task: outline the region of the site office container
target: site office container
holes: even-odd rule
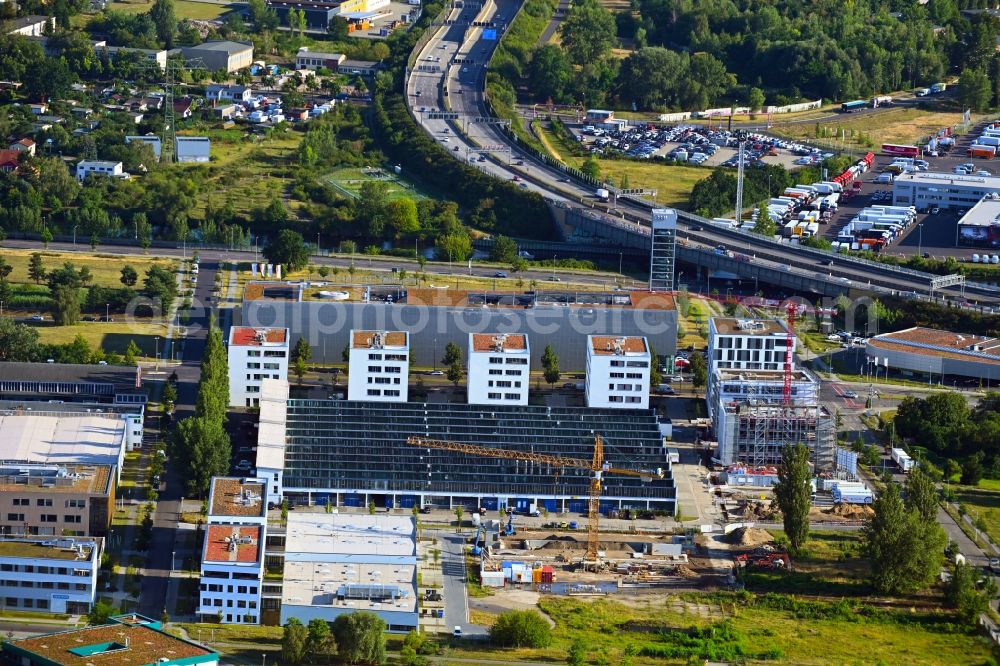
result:
[[[974,144],[967,149],[967,156],[975,158],[994,159],[996,155],[997,148],[994,146],[990,146],[976,145]]]

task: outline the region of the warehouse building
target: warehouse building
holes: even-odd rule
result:
[[[368,610],[380,617],[392,632],[407,632],[418,628],[415,524],[411,517],[383,515],[378,516],[295,512],[288,515],[281,606],[281,625],[294,617],[306,624],[315,617],[332,623],[339,615]]]
[[[1000,248],[1000,193],[994,193],[985,197],[963,216],[958,223],[956,246],[990,249]]]
[[[328,2],[316,0],[267,0],[267,6],[277,13],[280,25],[288,25],[289,12],[301,10],[305,16],[307,29],[326,31],[330,23],[340,12],[340,2]]]
[[[658,354],[669,356],[676,354],[677,314],[672,294],[643,291],[583,292],[553,291],[519,292],[478,292],[455,290],[389,287],[349,287],[337,292],[298,283],[251,282],[246,285],[240,324],[253,327],[289,327],[291,348],[303,334],[313,348],[312,360],[322,363],[339,363],[351,330],[409,331],[410,354],[418,366],[432,367],[449,342],[466,351],[469,333],[490,332],[529,335],[532,347],[539,351],[550,344],[559,359],[562,372],[583,372],[587,364],[587,335],[613,335],[621,337],[645,337]],[[541,353],[530,356],[530,369],[541,370]],[[344,300],[331,300],[330,295],[342,295]]]
[[[468,341],[468,357],[467,400],[469,405],[528,405],[530,352],[528,336],[522,334],[470,333]]]
[[[933,206],[958,209],[970,209],[986,196],[1000,191],[1000,177],[963,175],[933,172],[900,173],[893,181],[893,204],[897,206],[914,206],[920,209]]]
[[[355,400],[387,402],[406,402],[408,398],[409,364],[409,335],[404,331],[351,331],[350,338],[348,385],[348,400]]]
[[[294,502],[325,503],[328,499],[336,506],[362,507],[372,503],[380,507],[440,506],[496,509],[501,506],[525,510],[532,503],[553,512],[587,512],[590,471],[564,468],[557,475],[552,468],[511,459],[486,458],[440,450],[421,449],[407,444],[407,438],[413,436],[591,460],[596,433],[603,436],[609,464],[639,470],[668,470],[663,478],[612,476],[605,477],[601,511],[623,508],[675,511],[675,489],[660,421],[652,410],[628,410],[575,407],[494,405],[484,406],[448,403],[384,403],[288,398],[288,382],[265,380],[262,385],[257,468],[258,477],[268,482],[268,502],[280,502],[283,496]]]
[[[1000,340],[994,337],[971,335],[921,327],[915,327],[870,337],[866,345],[866,355],[869,363],[874,367],[906,374],[915,373],[944,381],[944,377],[958,377],[979,379],[989,385],[1000,379]]]
[[[176,637],[163,631],[160,622],[135,614],[112,616],[108,624],[68,630],[5,641],[2,646],[2,654],[7,663],[23,666],[164,666],[218,666],[220,659],[219,654],[193,642]]]
[[[6,609],[50,613],[84,614],[89,612],[96,599],[97,591],[97,580],[104,540],[99,537],[80,540],[67,537],[20,537],[0,537],[0,585]]]
[[[161,154],[161,138],[153,134],[141,136],[133,135],[129,135],[124,138],[127,145],[136,142],[146,143],[151,146],[156,160],[159,161]]]
[[[211,143],[209,137],[179,136],[175,140],[175,149],[176,161],[182,163],[206,163],[210,161]]]
[[[220,70],[230,73],[249,67],[253,61],[253,44],[229,41],[209,41],[195,46],[181,47],[181,53],[186,60],[200,60],[206,70],[212,72]]]
[[[298,50],[296,61],[296,69],[316,69],[321,67],[325,67],[333,72],[336,72],[340,64],[346,60],[346,55],[339,53],[329,53],[310,51],[308,47],[303,47]]]
[[[114,507],[116,470],[109,465],[65,465],[1,462],[0,467],[0,535],[15,535],[105,536],[110,525]]]
[[[0,399],[17,400],[106,403],[118,405],[144,405],[147,400],[147,391],[142,387],[141,372],[138,367],[72,364],[0,362]]]

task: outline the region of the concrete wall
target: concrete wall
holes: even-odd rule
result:
[[[668,310],[544,306],[530,309],[467,307],[429,307],[421,305],[391,305],[384,303],[362,303],[251,301],[242,306],[242,325],[258,327],[282,326],[290,328],[290,348],[304,334],[313,348],[313,361],[340,363],[342,350],[348,343],[350,330],[405,330],[410,332],[410,349],[416,365],[444,369],[440,362],[447,344],[454,341],[466,354],[470,332],[508,333],[527,333],[531,350],[531,369],[541,370],[541,352],[550,344],[560,359],[560,369],[564,372],[582,372],[586,367],[587,335],[645,336],[659,355],[673,355],[676,351],[676,312]]]

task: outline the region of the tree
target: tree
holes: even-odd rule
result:
[[[348,22],[342,17],[337,16],[329,21],[327,29],[328,33],[333,41],[346,41],[349,36],[349,29]]]
[[[172,49],[177,35],[177,19],[175,13],[174,4],[173,0],[156,0],[149,12],[150,17],[155,25],[156,33],[158,38],[163,44],[166,49]]]
[[[338,656],[342,661],[351,664],[363,663],[368,664],[383,664],[386,660],[385,637],[386,623],[372,612],[361,611],[338,616],[333,623],[333,632],[336,640]]]
[[[81,289],[92,279],[89,269],[85,267],[78,271],[72,263],[66,262],[63,266],[48,273],[47,278],[48,285],[54,305],[54,320],[59,325],[71,325],[79,322],[81,305]]]
[[[464,509],[461,505],[457,505],[454,509],[454,515],[456,516],[457,524],[457,530],[461,530],[464,513]]]
[[[495,262],[504,263],[511,263],[518,255],[518,247],[516,242],[507,236],[499,235],[494,240],[494,245],[490,253],[490,260]]]
[[[462,262],[472,255],[472,246],[471,241],[468,235],[463,229],[454,233],[441,235],[436,242],[438,260],[447,261],[453,261]]]
[[[13,268],[11,264],[7,263],[3,257],[0,257],[0,279],[6,280],[12,272]]]
[[[551,346],[547,344],[542,356],[541,361],[543,368],[543,375],[546,382],[551,386],[558,382],[560,377],[559,360]]]
[[[376,512],[376,506],[374,502],[375,501],[370,501],[367,507],[369,515],[374,515]]]
[[[753,228],[753,232],[768,237],[773,237],[777,231],[777,227],[769,212],[766,202],[762,202],[759,207],[758,216]]]
[[[782,463],[778,471],[778,482],[774,487],[774,496],[782,514],[784,530],[794,551],[799,551],[807,540],[809,532],[809,512],[812,504],[810,481],[812,477],[809,462],[809,448],[801,442],[793,445],[786,444],[782,452]]]
[[[195,407],[195,412],[198,417],[206,418],[221,427],[225,421],[229,400],[228,357],[219,327],[211,321],[202,360],[201,370]]]
[[[301,336],[296,343],[292,353],[292,360],[294,367],[294,371],[301,385],[304,374],[308,371],[308,363],[311,358],[311,348],[305,336]]]
[[[99,237],[96,233],[92,233],[90,240],[90,244],[92,251],[96,249],[99,244]]]
[[[37,284],[46,277],[46,271],[43,265],[42,255],[39,253],[32,253],[30,257],[28,269],[29,278],[31,279]]]
[[[444,357],[441,362],[447,367],[446,375],[448,379],[456,385],[460,382],[464,375],[464,371],[462,359],[462,352],[456,343],[449,342],[446,346]]]
[[[961,475],[960,482],[965,485],[977,486],[984,474],[983,464],[984,456],[983,451],[978,451],[964,459],[961,463]]]
[[[981,589],[977,589],[976,583],[978,575],[974,567],[960,563],[954,566],[951,579],[946,587],[945,598],[949,606],[955,609],[963,622],[969,625],[976,625],[980,615],[988,610],[990,600],[996,593],[996,585],[991,578],[987,578],[987,582]]]
[[[47,249],[49,244],[53,241],[53,235],[50,229],[46,225],[42,230],[41,235],[41,239],[43,243],[44,248]]]
[[[134,339],[130,339],[124,355],[124,363],[128,366],[135,366],[137,357],[141,352],[141,351]]]
[[[250,19],[255,32],[271,31],[278,27],[278,18],[276,12],[268,7],[265,0],[249,0]]]
[[[400,660],[404,666],[427,666],[430,662],[424,655],[425,651],[433,649],[433,645],[420,633],[414,630],[409,632],[403,641],[403,644],[400,650]]]
[[[388,202],[386,209],[386,225],[388,229],[396,239],[415,234],[420,230],[420,225],[416,203],[411,198],[403,198]]]
[[[938,503],[937,493],[933,481],[920,467],[912,469],[906,481],[906,504],[908,508],[917,512],[923,521],[933,521],[937,519]]]
[[[581,165],[580,170],[583,174],[595,180],[599,180],[601,176],[600,167],[599,163],[593,155],[589,155]]]
[[[552,640],[550,627],[539,613],[533,610],[502,612],[489,630],[491,642],[497,645],[505,647],[525,647],[540,648],[547,647]]]
[[[102,600],[98,600],[92,607],[90,611],[87,615],[87,625],[94,626],[105,625],[110,623],[110,617],[115,614],[115,609],[109,602]]]
[[[748,105],[752,112],[756,112],[761,110],[765,103],[765,96],[763,91],[760,88],[754,87],[749,91],[748,101]]]
[[[572,65],[565,51],[556,44],[546,44],[534,50],[527,70],[528,88],[536,99],[544,101],[550,99],[560,102],[570,99],[569,90],[573,77]]]
[[[269,263],[284,265],[287,272],[299,271],[308,264],[309,253],[302,235],[292,230],[284,229],[279,232],[276,238],[266,245],[263,252]]]
[[[127,287],[133,287],[137,283],[138,277],[137,271],[130,265],[126,264],[121,270],[120,275],[121,275],[120,280],[123,285]]]
[[[931,583],[939,570],[946,540],[943,532],[936,522],[925,522],[916,511],[908,510],[901,499],[899,485],[890,482],[873,503],[874,516],[865,522],[862,531],[865,553],[871,562],[872,584],[877,594],[886,595],[900,595],[922,589]]]
[[[177,392],[172,382],[167,382],[162,392],[161,399],[165,413],[169,414],[172,413],[177,399]]]
[[[701,388],[705,386],[707,381],[707,367],[705,359],[701,354],[696,352],[692,354],[689,359],[689,369],[692,375],[692,383],[695,388]]]
[[[185,470],[186,495],[190,497],[202,497],[207,493],[212,477],[225,475],[229,469],[231,453],[231,445],[229,437],[220,421],[200,416],[181,419],[173,433],[172,447],[181,464],[181,468]]]
[[[963,106],[975,112],[987,111],[992,95],[992,87],[988,77],[983,70],[967,68],[962,71],[958,85],[958,97]]]
[[[291,617],[283,627],[282,644],[282,661],[287,664],[294,665],[302,664],[306,654],[308,636],[308,632],[305,626],[297,618]]]
[[[288,20],[289,26],[293,34],[298,31],[300,37],[304,35],[307,23],[305,14],[303,10],[293,10],[288,11]]]
[[[571,644],[568,650],[566,662],[568,666],[583,666],[586,664],[587,650],[586,646],[581,639],[576,639]]]
[[[332,656],[336,653],[337,647],[328,622],[321,618],[312,618],[307,627],[306,650],[307,658],[315,664],[329,664]]]
[[[614,16],[595,0],[583,0],[583,2],[572,5],[560,28],[561,44],[574,64],[585,65],[598,63],[609,53],[616,43],[616,28]]]
[[[39,333],[37,329],[26,324],[18,323],[8,317],[1,317],[0,322],[0,361],[9,362],[24,362],[32,360],[38,347]]]
[[[649,346],[649,351],[651,360],[650,379],[650,383],[652,387],[657,387],[662,383],[663,379],[657,354],[655,349],[651,343]]]

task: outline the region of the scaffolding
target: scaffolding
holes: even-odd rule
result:
[[[823,407],[815,405],[766,405],[742,403],[734,403],[726,407],[728,420],[734,427],[719,435],[731,440],[726,443],[725,450],[732,452],[733,462],[742,462],[756,467],[781,464],[782,452],[785,446],[803,443],[809,448],[816,470],[833,469],[835,447],[834,419]]]

